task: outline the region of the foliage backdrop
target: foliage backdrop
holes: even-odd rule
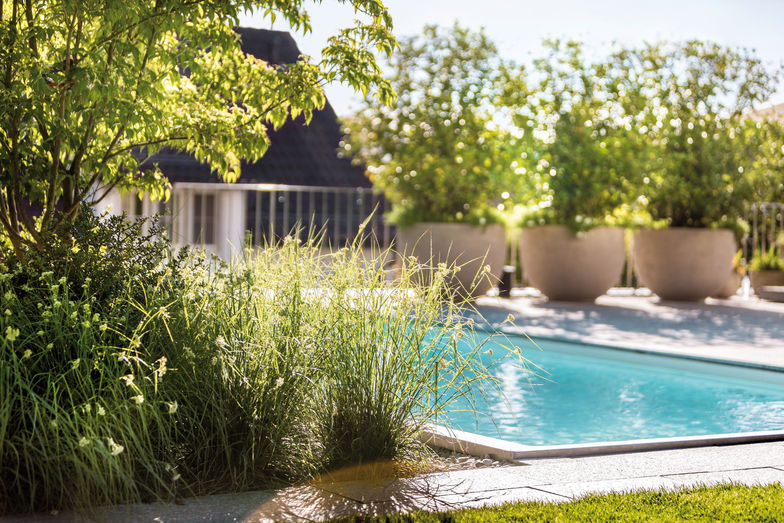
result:
[[[381,0],[348,0],[358,18],[354,24],[331,37],[318,65],[306,59],[277,68],[242,52],[234,28],[242,11],[253,9],[263,12],[268,19],[283,17],[295,30],[310,31],[311,22],[303,0],[238,0],[215,2],[172,0],[107,2],[96,0],[2,0],[0,7],[0,175],[0,230],[19,255],[30,246],[41,247],[52,234],[66,234],[83,201],[94,203],[113,187],[149,193],[155,199],[167,196],[168,181],[155,169],[139,172],[138,165],[164,146],[190,152],[229,182],[238,179],[241,159],[258,160],[268,147],[267,129],[280,127],[288,117],[306,116],[324,105],[323,83],[340,80],[364,92],[373,91],[382,101],[389,101],[393,91],[380,73],[372,51],[389,54],[395,46],[389,15]]]

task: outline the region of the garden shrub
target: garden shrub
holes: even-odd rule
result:
[[[53,239],[44,250],[29,252],[24,264],[7,252],[0,268],[0,395],[0,513],[113,502],[174,494],[172,465],[166,461],[165,443],[173,429],[167,414],[171,401],[156,386],[166,370],[166,358],[151,358],[142,345],[149,312],[132,306],[132,295],[148,293],[150,285],[178,263],[169,258],[165,241],[150,242],[142,233],[142,223],[128,224],[116,218],[104,224],[86,214],[69,242]]]
[[[477,359],[456,349],[456,341],[466,327],[453,305],[442,302],[443,287],[420,288],[410,283],[416,268],[404,263],[401,280],[386,281],[382,258],[366,259],[357,245],[332,253],[323,253],[314,242],[287,241],[252,253],[230,265],[196,255],[170,255],[167,242],[156,239],[154,226],[138,223],[130,228],[120,220],[107,220],[75,234],[69,250],[66,242],[23,264],[6,255],[0,273],[0,514],[123,503],[269,487],[292,482],[343,464],[409,457],[422,450],[416,433],[471,382],[484,376]],[[134,250],[104,262],[106,244]],[[442,282],[449,269],[442,266],[437,281]]]

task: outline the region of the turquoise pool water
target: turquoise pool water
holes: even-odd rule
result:
[[[529,445],[550,445],[777,430],[784,430],[784,373],[646,354],[568,343],[537,340],[540,350],[524,337],[510,341],[520,346],[524,357],[541,368],[521,368],[519,363],[509,360],[500,361],[492,370],[500,382],[500,391],[488,391],[486,400],[477,399],[476,414],[472,412],[455,412],[448,415],[450,425],[459,429]],[[486,345],[496,356],[483,353],[484,364],[489,363],[503,351],[491,341]],[[458,405],[469,409],[465,401]]]

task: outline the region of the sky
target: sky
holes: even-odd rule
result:
[[[482,28],[497,45],[501,58],[527,63],[541,52],[541,41],[547,36],[584,41],[589,49],[600,51],[615,42],[630,46],[649,41],[665,40],[678,41],[693,39],[709,40],[725,45],[754,49],[759,57],[772,66],[784,63],[784,0],[467,0],[385,0],[394,24],[394,33],[397,37],[415,35],[427,24],[449,26],[456,22],[476,30]],[[317,61],[328,37],[340,28],[350,25],[354,17],[353,10],[335,0],[323,0],[322,4],[305,5],[312,16],[313,32],[307,35],[292,33],[301,51]],[[327,98],[339,116],[348,116],[360,106],[361,98],[350,87],[334,84],[326,87]],[[291,30],[279,20],[273,24],[258,14],[249,14],[240,19],[243,26],[280,30]],[[771,103],[784,103],[784,87],[780,86]]]

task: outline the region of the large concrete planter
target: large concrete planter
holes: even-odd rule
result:
[[[415,256],[420,264],[426,267],[436,267],[440,262],[461,267],[450,282],[452,286],[462,297],[478,296],[486,293],[498,282],[504,265],[506,250],[506,238],[504,226],[496,224],[484,226],[450,223],[421,223],[405,229],[397,229],[397,249],[400,254],[406,256]],[[424,283],[428,283],[429,271],[423,269],[421,273]],[[481,275],[484,265],[490,265],[490,274]]]
[[[761,287],[770,286],[784,286],[784,271],[774,270],[762,270],[760,271],[752,271],[749,273],[751,286],[757,293]]]
[[[578,235],[574,234],[564,226],[549,225],[524,228],[521,234],[521,258],[524,272],[529,282],[551,300],[574,301],[592,301],[620,281],[625,259],[624,229],[612,227],[599,227]]]
[[[733,258],[737,248],[733,232],[727,229],[670,228],[655,230],[641,230],[634,235],[633,250],[634,265],[639,280],[661,298],[666,300],[689,301],[700,301],[719,292],[726,283],[732,271]]]
[[[729,298],[736,295],[738,290],[741,286],[742,282],[742,276],[738,272],[732,271],[725,283],[720,290],[711,296],[723,299]]]

